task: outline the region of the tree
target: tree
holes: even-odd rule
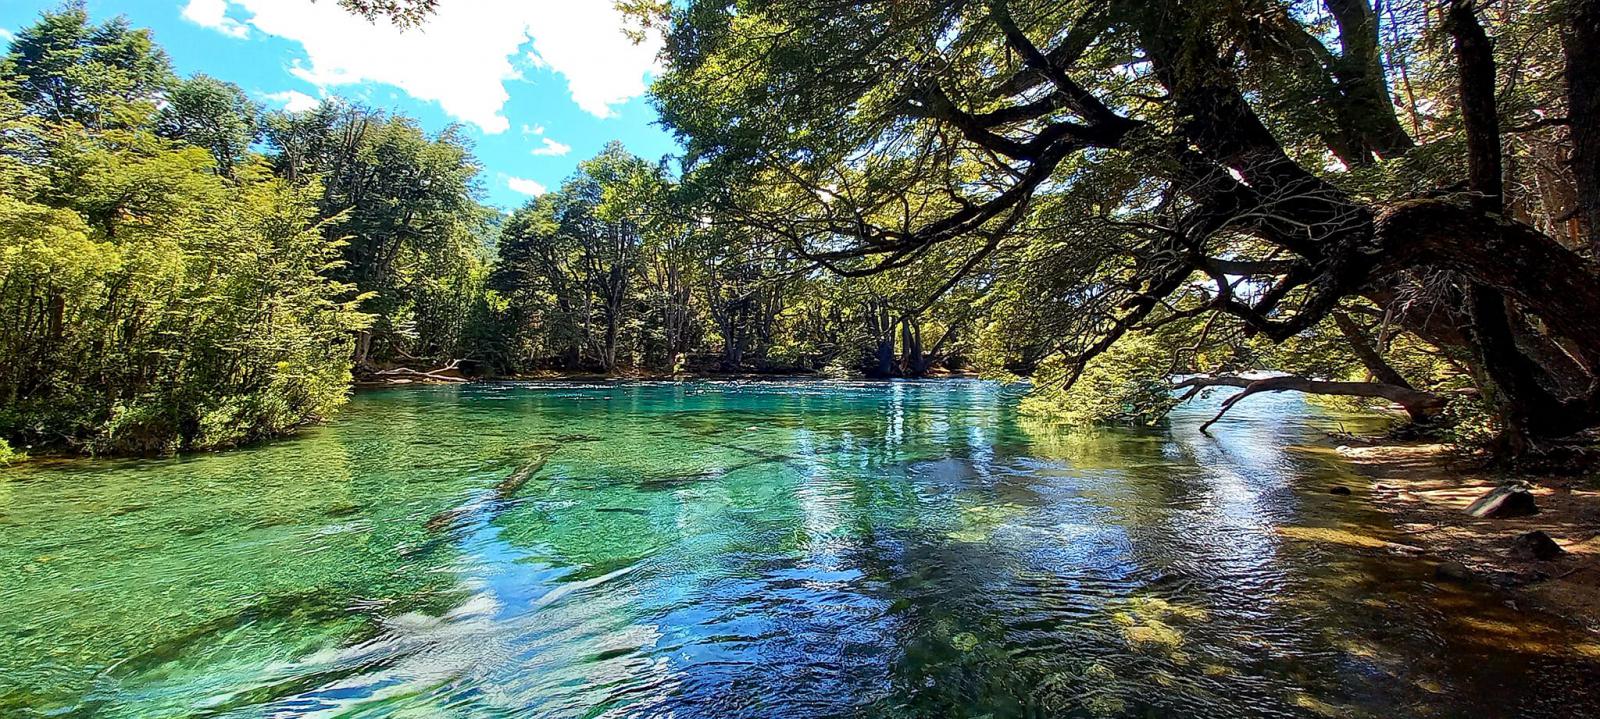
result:
[[[245,160],[251,146],[259,136],[258,117],[261,111],[238,86],[203,75],[176,81],[166,95],[165,102],[157,117],[157,132],[166,137],[182,141],[207,149],[216,160],[217,171],[224,175],[231,175],[235,167]]]
[[[597,304],[601,332],[589,338],[602,368],[608,372],[616,369],[619,340],[631,283],[634,279],[643,248],[643,226],[645,218],[640,211],[641,187],[650,173],[649,165],[626,151],[620,143],[612,142],[597,156],[580,164],[577,174],[563,185],[557,206],[558,231],[577,240],[584,280]]]
[[[548,194],[532,200],[514,212],[502,226],[498,249],[498,260],[489,281],[490,287],[506,299],[506,308],[501,314],[505,333],[513,338],[514,358],[506,370],[532,369],[552,356],[560,367],[575,369],[581,365],[587,297],[577,263],[578,249],[572,238],[558,233],[556,194]]]
[[[62,447],[89,452],[154,453],[232,446],[284,434],[330,414],[347,398],[356,339],[369,340],[372,319],[358,305],[380,308],[383,348],[389,354],[469,352],[481,338],[467,320],[485,316],[493,298],[483,294],[488,221],[474,199],[476,167],[467,145],[453,130],[428,138],[411,122],[330,103],[300,118],[273,118],[278,153],[269,160],[252,152],[257,110],[236,87],[204,76],[175,80],[149,34],[118,19],[94,26],[80,4],[72,4],[20,32],[0,71],[0,440],[7,445]]]
[[[660,368],[672,374],[682,369],[684,359],[697,339],[700,319],[693,295],[694,284],[701,276],[698,236],[703,224],[694,215],[692,200],[686,202],[668,176],[663,162],[651,174],[638,173],[628,201],[646,209],[644,241],[641,275],[647,290],[646,302],[650,309],[654,326],[659,327]]]
[[[54,123],[70,122],[96,129],[138,124],[154,109],[159,96],[174,80],[167,55],[154,43],[148,30],[134,29],[121,17],[93,26],[82,1],[65,4],[59,10],[43,12],[38,23],[19,31],[0,70],[14,85],[15,97],[35,116]]]
[[[83,148],[63,170],[76,171],[78,193],[66,207],[7,196],[0,198],[0,221],[6,240],[0,251],[0,316],[5,317],[0,355],[0,435],[27,445],[65,445],[90,451],[148,453],[230,446],[280,434],[330,413],[345,399],[351,333],[366,323],[349,302],[349,288],[320,274],[336,257],[338,245],[323,238],[314,225],[314,193],[276,180],[260,165],[244,167],[236,184],[216,176],[205,150],[168,145],[146,134],[138,145],[127,149]]]
[[[726,186],[721,211],[787,239],[803,255],[851,276],[909,266],[944,244],[982,255],[993,237],[1024,243],[1058,234],[1061,257],[1040,301],[1072,307],[1050,330],[1070,385],[1088,362],[1130,334],[1169,322],[1217,314],[1249,334],[1283,342],[1314,327],[1345,303],[1362,300],[1393,311],[1394,322],[1439,347],[1460,348],[1500,407],[1509,449],[1563,436],[1597,421],[1594,373],[1574,385],[1526,347],[1549,344],[1585,368],[1600,354],[1600,294],[1593,263],[1523,219],[1505,214],[1498,158],[1508,111],[1496,93],[1496,57],[1480,7],[1453,1],[1443,27],[1410,17],[1387,20],[1394,35],[1431,38],[1431,43],[1384,42],[1375,8],[1365,0],[1310,2],[1043,2],[1032,0],[857,2],[850,11],[792,0],[750,0],[733,4],[706,1],[670,8],[669,68],[654,87],[665,121],[687,145],[695,168]],[[1424,63],[1455,86],[1426,87],[1408,113],[1427,122],[1407,133],[1389,96],[1390,68]],[[1471,311],[1440,316],[1426,308],[1454,305]],[[1593,123],[1573,101],[1570,123]],[[1456,143],[1451,127],[1465,127],[1466,145]]]
[[[661,221],[654,213],[666,196],[658,170],[628,152],[618,143],[611,143],[597,156],[583,162],[559,190],[535,199],[514,213],[504,227],[499,244],[500,260],[490,284],[509,299],[514,326],[530,338],[522,343],[536,355],[542,343],[527,334],[542,329],[544,349],[562,367],[572,369],[589,362],[607,372],[617,369],[624,344],[638,344],[635,337],[623,337],[630,324],[640,320],[639,281],[654,283],[663,294],[654,304],[668,303],[655,317],[680,352],[687,323],[680,250],[682,228]],[[537,364],[540,358],[528,356],[529,364]]]
[[[318,205],[328,238],[344,241],[344,263],[334,278],[355,285],[364,295],[363,309],[377,316],[373,326],[357,339],[356,363],[441,355],[456,344],[458,327],[442,335],[428,329],[453,326],[417,321],[430,302],[445,294],[477,291],[483,278],[480,235],[488,214],[478,202],[478,165],[460,128],[450,127],[431,137],[422,132],[415,120],[331,100],[306,113],[269,117],[266,134],[276,172],[294,182],[320,178],[323,193]]]

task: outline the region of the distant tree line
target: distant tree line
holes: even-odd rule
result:
[[[503,374],[543,369],[676,372],[808,372],[822,370],[878,376],[923,377],[938,364],[959,364],[960,344],[953,340],[964,324],[955,300],[903,278],[846,279],[825,271],[755,229],[710,215],[692,189],[674,181],[666,163],[649,164],[613,142],[560,187],[511,213],[501,227],[497,261],[489,276],[488,315],[495,325],[478,355]]]
[[[482,204],[478,161],[458,127],[428,134],[412,119],[333,99],[302,113],[267,111],[235,85],[207,76],[178,77],[150,34],[118,18],[96,24],[81,3],[67,3],[18,33],[0,67],[0,439],[14,446],[110,453],[155,453],[232,446],[282,434],[330,415],[346,398],[352,378],[393,366],[457,362],[472,375],[504,375],[543,370],[611,372],[866,370],[880,374],[921,375],[956,346],[947,341],[902,362],[879,359],[912,308],[899,289],[880,283],[855,286],[704,215],[662,163],[649,163],[612,144],[558,189],[505,216]],[[936,324],[921,307],[916,332]]]

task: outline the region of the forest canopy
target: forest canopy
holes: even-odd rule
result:
[[[1073,421],[1148,424],[1208,387],[1243,388],[1223,409],[1257,392],[1296,391],[1400,408],[1419,423],[1516,454],[1582,441],[1600,419],[1599,152],[1596,74],[1586,50],[1600,40],[1600,1],[1298,0],[881,0],[826,4],[799,0],[628,0],[632,34],[661,33],[664,71],[650,90],[665,126],[681,141],[682,157],[640,158],[613,142],[558,188],[506,213],[484,206],[475,150],[459,127],[428,133],[413,119],[333,98],[304,113],[270,112],[218,77],[177,77],[151,35],[119,18],[97,23],[70,2],[19,33],[0,69],[0,436],[14,445],[151,453],[226,446],[284,433],[335,411],[353,379],[403,371],[436,379],[555,372],[630,374],[796,372],[916,378],[955,370],[1034,382],[1024,409]],[[441,2],[344,2],[346,9],[421,31]]]

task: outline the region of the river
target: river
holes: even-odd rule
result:
[[[705,717],[1563,717],[1600,715],[1600,645],[1554,620],[1519,611],[1489,590],[1434,581],[1428,562],[1388,548],[1401,541],[1327,447],[1326,431],[1366,421],[1327,414],[1294,395],[1253,397],[1205,436],[1196,430],[1216,401],[1181,408],[1164,429],[1076,432],[1016,414],[1016,391],[983,381],[916,382],[513,383],[362,391],[336,420],[292,439],[231,452],[166,459],[43,461],[0,472],[0,716]],[[1339,482],[1358,488],[1353,497],[1328,493]]]

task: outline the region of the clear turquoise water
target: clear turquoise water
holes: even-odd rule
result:
[[[1600,648],[1576,631],[1509,608],[1487,591],[1434,584],[1427,564],[1381,550],[1391,532],[1361,498],[1328,495],[1330,483],[1351,480],[1326,452],[1306,448],[1339,422],[1293,397],[1254,397],[1208,438],[1194,430],[1208,406],[1185,408],[1163,430],[1080,433],[1016,416],[1012,392],[988,383],[762,383],[520,384],[409,388],[361,393],[337,421],[289,441],[228,453],[163,460],[40,462],[0,477],[0,716],[429,717],[1597,716]]]

